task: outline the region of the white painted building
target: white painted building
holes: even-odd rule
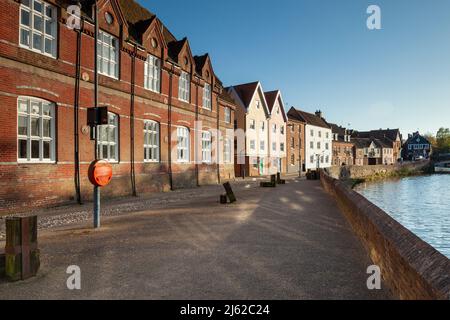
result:
[[[270,111],[269,128],[269,174],[284,173],[286,170],[286,136],[287,118],[285,113],[283,101],[280,90],[275,90],[277,91],[266,92],[265,97]]]
[[[236,143],[236,155],[239,157],[245,155],[245,166],[240,165],[240,169],[236,169],[235,175],[239,176],[243,175],[248,176],[268,175],[269,171],[269,120],[270,114],[262,87],[259,82],[250,83],[228,87],[229,92],[239,107],[235,110],[236,124],[236,128],[245,130],[245,144],[241,147]]]
[[[292,108],[289,114],[294,116],[300,120],[306,122],[305,129],[305,166],[306,170],[314,170],[318,168],[329,168],[332,164],[332,131],[330,126],[324,119],[321,112],[319,110],[314,114]]]

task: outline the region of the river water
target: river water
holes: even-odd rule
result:
[[[450,174],[437,175],[418,176],[375,182],[364,183],[357,186],[355,190],[389,214],[393,218],[450,259]]]

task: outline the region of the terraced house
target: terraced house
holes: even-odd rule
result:
[[[351,135],[349,131],[341,126],[334,124],[330,123],[329,125],[331,126],[333,138],[332,143],[332,166],[354,165],[353,150],[354,145],[351,140]]]
[[[297,119],[299,121],[305,123],[305,170],[315,170],[321,168],[327,168],[331,167],[331,161],[332,155],[331,151],[332,143],[332,133],[331,128],[325,120],[321,111],[319,110],[314,113],[316,114],[309,113],[292,107],[287,114],[289,118]]]
[[[236,141],[236,148],[235,175],[240,177],[265,175],[269,173],[269,167],[270,163],[269,154],[269,125],[270,111],[260,82],[251,82],[253,83],[242,84],[229,87],[228,91],[233,98],[237,105],[236,112],[236,127],[242,134],[237,136],[243,137],[243,142]]]
[[[286,173],[286,139],[287,135],[286,131],[287,119],[286,114],[284,109],[284,105],[281,93],[279,90],[268,92],[265,93],[265,97],[268,104],[270,113],[269,124],[270,131],[269,132],[269,173],[271,174],[282,173]]]
[[[228,132],[233,129],[235,104],[214,72],[212,61],[208,54],[194,55],[187,38],[178,40],[156,16],[132,0],[99,0],[99,37],[98,41],[99,83],[99,104],[109,108],[109,124],[99,128],[100,135],[97,147],[91,140],[87,120],[87,109],[94,106],[94,33],[92,0],[82,1],[81,30],[66,27],[70,16],[66,7],[75,1],[37,0],[0,0],[2,11],[0,29],[0,212],[28,206],[37,206],[89,198],[92,189],[87,177],[87,170],[96,150],[100,158],[109,160],[113,165],[114,177],[112,183],[102,191],[104,196],[117,196],[152,192],[211,183],[234,177],[233,152],[233,135]],[[195,126],[196,121],[202,121],[201,125]],[[217,129],[221,134],[213,134]]]

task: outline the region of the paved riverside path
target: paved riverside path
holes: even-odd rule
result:
[[[0,281],[0,299],[78,299],[82,298],[143,299],[391,299],[388,289],[369,291],[366,286],[367,275],[366,270],[371,263],[364,249],[335,205],[334,201],[322,189],[318,181],[288,180],[288,184],[272,189],[250,188],[241,190],[237,193],[238,203],[225,206],[218,204],[218,193],[117,216],[104,218],[102,230],[93,231],[87,223],[44,230],[40,231],[39,244],[42,253],[40,274],[36,277],[23,282],[11,283]],[[69,291],[66,286],[66,268],[70,265],[78,265],[81,269],[81,290]]]

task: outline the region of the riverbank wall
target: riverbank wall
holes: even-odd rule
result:
[[[427,243],[422,240],[364,197],[351,189],[344,181],[337,180],[321,170],[321,182],[324,189],[335,198],[340,209],[356,234],[361,240],[374,264],[379,266],[385,283],[389,286],[393,294],[400,299],[411,300],[433,299],[450,300],[450,260]]]
[[[406,162],[402,164],[399,163],[394,165],[377,165],[355,166],[339,166],[328,168],[326,169],[328,174],[333,178],[343,180],[349,180],[351,179],[356,180],[360,179],[367,180],[373,180],[397,176],[406,176],[416,174],[422,172],[427,171],[430,166],[430,162],[426,160],[427,161],[410,162]]]

